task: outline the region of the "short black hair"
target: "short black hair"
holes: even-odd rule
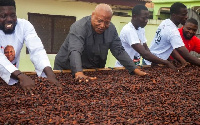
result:
[[[196,19],[192,18],[189,19],[185,22],[187,23],[188,22],[194,24],[198,26],[198,23]]]
[[[180,13],[180,9],[183,8],[187,8],[184,4],[179,2],[175,2],[175,3],[171,5],[170,10],[170,14],[171,16],[174,12],[174,14],[179,14]]]
[[[135,5],[137,6],[133,7],[132,11],[132,15],[139,15],[142,9],[143,10],[148,10],[146,6],[142,5]]]
[[[16,5],[14,0],[0,0],[0,6],[14,6],[16,9]]]

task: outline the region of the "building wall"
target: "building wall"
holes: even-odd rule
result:
[[[158,19],[159,14],[160,15],[159,11],[161,7],[167,7],[169,8],[172,4],[176,2],[180,2],[186,5],[188,7],[186,8],[191,8],[196,6],[200,6],[200,0],[152,0],[153,4],[154,2],[153,18],[154,19]]]
[[[28,19],[28,15],[27,14],[28,12],[35,13],[45,14],[56,15],[75,16],[76,16],[77,21],[83,17],[91,14],[97,4],[93,3],[77,2],[72,2],[69,0],[69,2],[61,2],[61,0],[15,0],[16,2],[17,10],[17,14],[18,18],[21,18]],[[22,71],[34,71],[34,67],[30,60],[30,56],[25,52],[26,50],[25,46],[24,46],[21,53],[19,69]],[[150,23],[145,27],[147,40],[149,45],[151,40],[152,40],[158,25],[161,21],[150,21]],[[116,27],[116,28],[118,32],[119,33],[123,26],[131,20],[131,18],[129,17],[125,17],[113,16],[112,21]],[[111,53],[109,53],[108,56],[106,67],[114,67],[116,59],[113,57]],[[55,54],[48,54],[49,59],[53,68],[54,64],[54,62]]]
[[[77,20],[87,15],[91,15],[91,14],[94,9],[96,5],[97,4],[92,3],[78,2],[63,2],[56,0],[15,0],[16,2],[17,14],[18,18],[21,18],[28,19],[28,12],[35,13],[45,14],[56,15],[75,16]],[[30,56],[28,54],[27,55],[25,50],[26,50],[25,46],[24,46],[21,53],[20,58],[20,62],[19,69],[23,71],[34,71],[34,67],[30,60]],[[54,63],[55,54],[48,54],[49,59],[52,67],[53,67]]]

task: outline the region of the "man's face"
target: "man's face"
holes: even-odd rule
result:
[[[175,14],[176,16],[175,20],[176,18],[176,22],[181,23],[183,25],[184,25],[188,17],[187,14],[188,13],[187,8],[180,8],[180,12],[177,14]]]
[[[4,30],[2,31],[6,34],[10,34],[14,32],[13,31],[15,30],[16,23],[17,21],[16,10],[14,6],[0,6],[0,30]]]
[[[4,53],[8,60],[11,62],[15,59],[15,51],[13,47],[12,46],[8,46],[4,49]]]
[[[138,26],[139,27],[144,28],[147,24],[149,17],[149,11],[147,10],[141,10],[140,15],[138,15],[136,16],[137,20],[136,18],[136,22]]]
[[[100,12],[94,12],[92,13],[91,22],[92,26],[96,33],[101,34],[109,27],[112,16],[112,14],[108,13],[107,13],[104,11]]]
[[[188,22],[184,24],[186,25],[183,26],[183,34],[186,39],[190,39],[195,35],[198,28],[198,26],[192,23]]]

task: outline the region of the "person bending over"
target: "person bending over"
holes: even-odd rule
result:
[[[168,59],[171,54],[175,60],[181,56],[176,56],[180,54],[187,62],[188,62],[195,65],[200,65],[200,60],[197,58],[191,55],[186,48],[181,37],[177,27],[180,24],[184,25],[187,19],[187,7],[183,4],[179,2],[175,2],[177,3],[172,4],[170,8],[170,19],[165,19],[167,20],[162,21],[158,28],[156,32],[156,34],[151,44],[150,49],[151,53],[164,60]],[[151,63],[150,61],[146,60],[144,60],[146,64],[150,65]]]
[[[192,18],[191,18],[187,20],[186,23],[183,25],[184,26],[178,29],[182,39],[185,46],[189,52],[193,51],[200,54],[200,40],[199,38],[195,36],[198,29],[198,23],[196,19]],[[179,57],[177,61],[178,61],[183,65],[187,64],[186,63],[186,61],[181,57]],[[171,55],[170,58],[171,59],[173,60],[173,58]],[[177,55],[178,56],[181,54]]]
[[[55,70],[60,70],[71,69],[73,76],[77,79],[92,80],[97,78],[95,77],[90,77],[83,74],[83,68],[87,69],[94,68],[104,68],[106,63],[109,48],[115,58],[120,61],[121,64],[125,66],[129,73],[134,73],[138,75],[146,75],[146,73],[138,69],[133,62],[122,46],[116,30],[115,26],[110,22],[113,14],[110,6],[106,4],[100,4],[96,6],[96,7],[91,16],[87,16],[73,23],[70,29],[69,33],[66,38],[55,58],[54,67]]]
[[[22,88],[24,89],[25,93],[28,91],[32,94],[33,94],[32,89],[34,89],[35,84],[33,80],[29,77],[21,72],[18,68],[20,59],[20,55],[24,42],[29,50],[30,58],[35,67],[38,76],[48,77],[47,78],[48,80],[53,83],[58,85],[59,84],[51,68],[46,52],[40,39],[37,35],[37,34],[32,24],[28,21],[24,19],[17,18],[15,1],[13,0],[0,0],[0,44],[1,48],[0,55],[0,76],[8,85],[12,85],[18,82],[18,79]],[[14,60],[12,61],[16,62],[16,67],[8,60],[10,59],[6,57],[7,53],[4,54],[4,49],[5,47],[5,50],[7,45],[12,45],[14,52],[15,50]]]
[[[145,59],[155,63],[158,64],[162,64],[166,65],[171,68],[175,70],[176,69],[175,66],[168,61],[167,60],[163,60],[154,55],[150,52],[148,47],[146,43],[145,30],[144,28],[147,24],[149,17],[149,12],[147,8],[143,5],[136,5],[132,10],[132,17],[131,22],[130,22],[123,27],[120,34],[120,37],[122,44],[126,51],[134,62],[135,62],[136,66],[140,64],[140,55]],[[119,61],[117,61],[115,66],[117,67],[121,67],[122,66]]]

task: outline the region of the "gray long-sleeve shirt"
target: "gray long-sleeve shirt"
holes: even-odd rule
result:
[[[97,34],[93,29],[91,23],[91,16],[87,16],[73,23],[67,36],[58,53],[55,58],[54,67],[55,70],[60,70],[71,69],[73,75],[77,72],[82,71],[83,67],[84,69],[95,68],[104,68],[106,63],[109,48],[111,52],[116,59],[130,72],[132,72],[136,67],[135,65],[129,56],[126,52],[121,44],[120,38],[119,38],[115,27],[111,22],[109,28],[105,30],[103,34]]]

